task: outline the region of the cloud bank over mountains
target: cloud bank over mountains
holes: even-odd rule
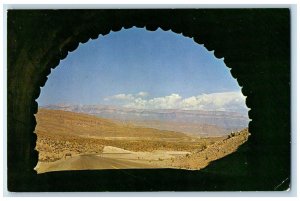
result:
[[[117,94],[103,99],[107,102],[113,103],[121,106],[129,108],[146,109],[171,109],[194,110],[221,111],[235,112],[244,113],[248,111],[245,102],[246,96],[245,98],[241,92],[232,91],[234,92],[224,92],[218,93],[202,94],[185,98],[176,93],[171,94],[166,96],[160,97],[149,98],[149,94],[146,92],[140,92],[136,94]]]

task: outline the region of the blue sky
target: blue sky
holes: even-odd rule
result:
[[[80,44],[78,48],[72,52],[51,72],[38,100],[39,105],[58,104],[62,103],[73,104],[95,104],[118,105],[127,107],[150,108],[210,109],[203,105],[220,105],[219,110],[230,110],[227,105],[224,109],[223,106],[232,103],[242,109],[244,100],[237,82],[231,75],[229,69],[225,65],[222,59],[218,59],[202,45],[197,44],[190,38],[172,32],[159,29],[155,33],[139,28],[126,29],[116,32],[112,32],[105,36],[100,35],[98,39],[89,41],[84,44]],[[223,99],[230,99],[225,103],[221,103]],[[190,108],[188,103],[192,104]]]

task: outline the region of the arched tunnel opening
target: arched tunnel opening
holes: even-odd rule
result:
[[[9,10],[7,29],[8,34],[7,47],[7,148],[8,190],[13,191],[135,191],[176,190],[182,191],[205,190],[283,190],[289,189],[290,173],[290,54],[290,9],[182,9],[136,10],[124,9],[116,10]],[[231,74],[242,88],[243,95],[247,96],[246,105],[251,109],[248,114],[250,119],[249,130],[251,138],[234,153],[213,163],[200,171],[172,170],[132,170],[120,171],[109,170],[99,171],[93,170],[51,172],[43,174],[38,174],[33,170],[38,161],[38,153],[35,149],[37,137],[34,132],[36,125],[35,115],[38,111],[38,105],[36,101],[52,69],[56,67],[69,53],[77,48],[80,42],[85,44],[90,38],[95,39],[100,35],[105,35],[112,31],[117,31],[134,26],[152,31],[160,28],[165,31],[169,30],[189,37],[199,44],[203,44],[209,51],[214,50],[214,55],[218,58],[225,57],[224,61],[231,69]],[[123,186],[124,182],[132,184]]]

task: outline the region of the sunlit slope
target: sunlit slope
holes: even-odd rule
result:
[[[51,110],[39,108],[37,115],[36,113],[37,125],[35,131],[40,134],[55,135],[69,135],[87,137],[132,137],[159,138],[184,138],[189,136],[179,132],[159,130],[158,129],[137,127],[132,125],[119,123],[114,122],[110,120],[93,116],[87,115],[81,113],[77,113],[57,110]]]

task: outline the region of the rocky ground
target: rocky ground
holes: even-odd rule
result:
[[[234,152],[237,148],[248,140],[249,133],[247,129],[229,135],[226,139],[220,140],[210,145],[206,146],[202,149],[192,151],[192,153],[166,160],[160,162],[162,166],[167,166],[173,168],[187,169],[194,170],[198,170],[203,168],[207,166],[211,162],[226,156]]]

